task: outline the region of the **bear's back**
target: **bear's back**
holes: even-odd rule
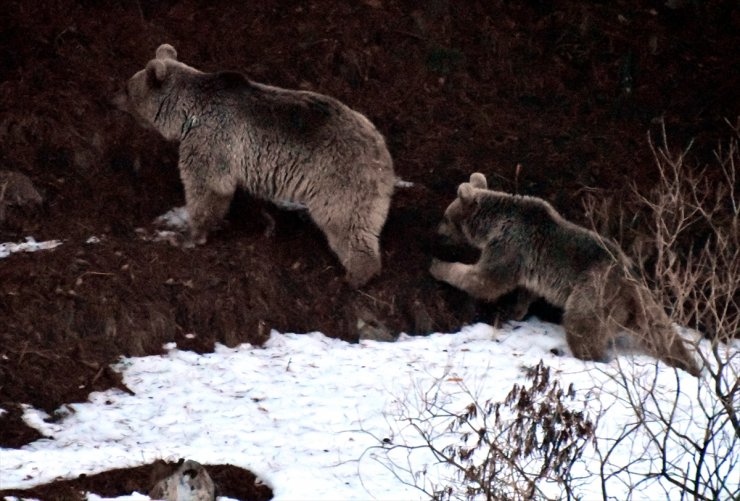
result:
[[[545,262],[555,269],[559,269],[577,275],[593,268],[621,261],[622,253],[614,243],[593,231],[564,219],[553,207],[548,204],[544,207],[549,216],[541,227],[542,243],[543,241],[542,252],[546,255]]]
[[[536,197],[511,195],[500,201],[499,211],[509,222],[509,231],[516,233],[516,239],[527,261],[539,267],[570,272],[576,274],[593,267],[618,259],[621,254],[613,243],[590,230],[566,220],[546,201]]]
[[[336,119],[351,120],[351,110],[331,97],[311,92],[283,89],[254,82],[237,72],[220,72],[200,74],[194,83],[195,91],[198,95],[204,96],[204,101],[225,108],[221,113],[233,113],[253,127],[266,131],[271,131],[294,138],[309,138],[319,135],[327,128],[335,126]]]

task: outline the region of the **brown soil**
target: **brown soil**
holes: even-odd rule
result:
[[[656,176],[645,135],[662,116],[676,148],[695,138],[693,153],[700,166],[709,159],[716,141],[739,114],[740,13],[733,0],[692,2],[615,2],[542,1],[457,3],[441,0],[417,3],[392,0],[284,2],[149,1],[100,3],[81,0],[5,1],[0,26],[0,168],[27,174],[46,198],[42,210],[9,210],[0,229],[0,242],[22,240],[24,236],[65,241],[57,250],[13,255],[0,261],[0,407],[10,411],[0,418],[0,447],[18,447],[39,437],[22,423],[19,404],[24,403],[52,412],[64,402],[84,401],[90,391],[123,386],[119,376],[107,366],[118,357],[161,353],[164,342],[176,341],[181,348],[208,352],[216,341],[229,345],[264,342],[271,329],[296,332],[319,330],[329,335],[356,342],[358,316],[371,317],[396,332],[450,331],[475,320],[496,321],[501,309],[478,303],[428,277],[430,256],[467,253],[438,246],[433,231],[456,186],[475,170],[483,171],[496,188],[546,197],[570,219],[582,218],[581,197],[591,187],[618,196],[630,182],[649,185]],[[185,250],[139,239],[134,230],[184,201],[177,171],[177,149],[112,107],[110,98],[134,72],[143,67],[163,41],[175,45],[182,60],[203,70],[236,69],[257,81],[329,93],[367,115],[386,136],[399,176],[416,184],[396,194],[382,238],[384,269],[382,275],[360,291],[350,291],[321,233],[299,213],[289,213],[241,194],[234,202],[227,226],[201,248]],[[275,220],[274,234],[266,237],[269,217]],[[85,243],[93,235],[100,243]]]
[[[178,464],[159,461],[152,464],[132,468],[112,470],[94,475],[82,475],[77,479],[60,481],[26,490],[10,490],[0,491],[0,496],[14,496],[47,500],[80,501],[87,499],[86,493],[90,492],[102,496],[113,497],[134,492],[145,494],[160,480],[167,477]],[[258,501],[266,501],[272,498],[272,490],[268,487],[256,482],[256,478],[251,472],[232,465],[203,465],[216,486],[217,495],[241,500]]]

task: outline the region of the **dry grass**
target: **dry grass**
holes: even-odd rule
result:
[[[621,201],[617,209],[607,201],[598,202],[592,198],[586,205],[588,215],[598,228],[615,231],[619,240],[631,242],[632,253],[652,294],[669,314],[672,321],[693,330],[710,341],[710,350],[697,350],[705,367],[695,393],[682,384],[677,375],[673,405],[666,408],[657,395],[666,390],[658,383],[657,370],[653,377],[638,377],[623,365],[614,379],[620,388],[618,397],[634,409],[635,424],[613,439],[612,446],[602,452],[602,492],[607,498],[616,470],[621,478],[629,478],[629,496],[637,496],[644,483],[660,479],[676,487],[693,499],[736,499],[740,492],[735,473],[740,465],[740,383],[737,342],[740,331],[740,235],[740,198],[738,178],[740,127],[731,125],[732,136],[716,148],[715,164],[698,169],[691,166],[691,145],[676,153],[671,147],[663,124],[656,142],[650,136],[650,145],[659,175],[659,182],[647,193],[633,188],[632,197]],[[647,434],[649,441],[642,455],[627,466],[611,464],[610,455],[619,444],[631,441],[637,431]],[[691,398],[692,416],[681,416],[679,401]],[[685,430],[686,418],[690,420],[691,434]]]

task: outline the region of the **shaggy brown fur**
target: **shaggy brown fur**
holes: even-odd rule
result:
[[[606,361],[609,344],[622,329],[632,335],[646,351],[668,364],[698,376],[700,369],[681,338],[674,330],[667,316],[643,286],[632,276],[630,260],[614,243],[607,241],[594,232],[564,220],[550,204],[540,198],[512,195],[487,189],[487,180],[481,173],[473,173],[469,182],[459,185],[458,196],[447,208],[438,232],[456,241],[476,246],[482,252],[479,261],[473,265],[433,261],[430,271],[433,276],[467,292],[475,297],[492,302],[518,287],[523,287],[564,309],[563,324],[569,346],[575,356],[584,360]]]
[[[330,97],[312,92],[287,90],[250,81],[240,74],[231,72],[204,73],[179,62],[174,48],[166,43],[157,49],[155,58],[128,81],[125,93],[115,99],[116,104],[136,117],[143,126],[157,130],[167,139],[180,142],[179,169],[184,186],[190,221],[190,244],[205,244],[207,233],[224,217],[237,186],[265,200],[294,202],[304,204],[346,270],[348,282],[355,288],[363,285],[381,270],[379,237],[385,222],[396,179],[391,158],[383,137],[366,117]]]

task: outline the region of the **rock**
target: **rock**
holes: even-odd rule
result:
[[[378,319],[376,315],[366,308],[358,308],[356,312],[356,327],[359,340],[368,340],[388,342],[395,342],[398,336],[393,334],[387,326],[382,321]]]
[[[39,206],[43,203],[43,198],[26,175],[14,171],[0,170],[0,223],[4,222],[6,218],[6,211],[7,207],[35,208]]]
[[[186,459],[174,473],[158,482],[150,492],[149,495],[152,499],[171,501],[215,501],[215,487],[213,482],[204,467],[195,461]]]
[[[14,171],[0,170],[0,204],[25,207],[30,206],[37,206],[43,204],[43,198],[26,175]]]

